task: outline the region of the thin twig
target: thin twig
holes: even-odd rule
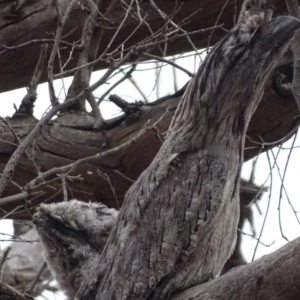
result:
[[[84,95],[86,98],[88,93],[93,91],[106,82],[107,78],[116,70],[131,58],[137,58],[140,54],[138,51],[131,50],[119,61],[111,66],[100,79],[88,88],[84,90],[73,98],[66,102],[57,105],[51,108],[47,114],[40,120],[32,130],[26,137],[12,155],[6,165],[4,169],[2,177],[0,179],[0,195],[2,194],[7,185],[10,181],[13,175],[16,165],[26,149],[33,140],[40,132],[43,126],[55,115],[60,111],[67,108],[72,106],[78,102]]]
[[[50,44],[54,44],[56,40],[54,39],[35,39],[18,45],[12,46],[8,46],[1,44],[0,43],[0,47],[6,48],[0,52],[0,55],[6,52],[6,51],[19,49],[37,45]],[[81,50],[82,46],[83,45],[77,45],[73,43],[68,42],[60,39],[59,44],[65,46],[64,48],[70,48],[76,50]]]
[[[281,176],[279,167],[276,160],[276,164],[281,182],[281,185],[280,194],[282,194],[282,189],[283,189],[287,198],[288,202],[291,207],[296,218],[299,224],[300,224],[300,221],[297,214],[299,213],[294,209],[294,208],[291,202],[284,184],[286,174],[289,161],[290,161],[290,158],[293,152],[292,150],[296,149],[295,148],[294,146],[297,138],[298,132],[300,130],[297,130],[294,136],[291,147],[288,149],[289,151],[286,164],[284,170],[283,175]],[[284,149],[281,145],[280,148],[280,149]],[[275,159],[273,151],[272,152],[274,159]]]
[[[33,281],[28,290],[26,290],[26,294],[24,295],[29,294],[27,295],[32,295],[38,282],[43,274],[47,267],[47,263],[45,261],[36,275]]]
[[[254,250],[253,254],[251,262],[252,261],[254,261],[258,246],[260,242],[261,238],[265,225],[269,210],[271,201],[271,191],[269,194],[267,207],[263,222],[259,235],[258,239],[257,237],[257,242],[255,247]],[[267,153],[269,166],[270,168],[270,191],[272,190],[273,184],[273,180],[272,171],[271,171],[274,167],[274,166],[272,167],[269,159],[268,152]]]
[[[64,173],[63,172],[60,176],[62,184],[63,196],[63,201],[68,202],[68,197],[67,188],[66,181],[66,177]]]
[[[188,42],[192,47],[192,48],[199,57],[198,49],[194,44],[190,38],[189,34],[182,28],[176,24],[176,23],[169,19],[169,17],[161,10],[158,7],[155,3],[154,0],[150,0],[150,2],[155,10],[159,13],[164,20],[170,20],[170,24],[172,24],[176,29],[177,30],[184,33],[186,38]]]
[[[127,9],[124,17],[114,34],[110,41],[103,52],[100,57],[102,58],[108,51],[112,45],[112,44],[115,40],[121,29],[125,23],[129,16],[129,14],[134,3],[134,0],[131,0],[131,1],[128,8]]]
[[[223,6],[216,20],[214,25],[216,26],[218,23],[228,3],[228,0],[226,0],[226,1]],[[210,49],[210,43],[215,30],[216,29],[213,29],[208,38],[208,41],[206,49],[207,49],[207,54],[208,52],[209,47]]]
[[[54,78],[53,71],[53,67],[55,58],[58,51],[59,46],[62,34],[62,31],[65,24],[70,14],[74,4],[77,0],[71,0],[62,18],[60,15],[58,4],[55,0],[55,2],[56,7],[58,14],[58,25],[56,33],[55,39],[48,63],[48,82],[50,100],[53,107],[54,106],[58,105],[58,100],[55,94],[55,91],[53,83]]]
[[[289,204],[297,220],[298,224],[300,224],[300,221],[297,214],[298,213],[294,208],[292,204],[286,189],[284,183],[286,173],[288,165],[289,160],[292,153],[293,148],[292,148],[288,150],[290,151],[289,152],[286,164],[284,170],[283,175],[281,175],[280,169],[278,165],[277,160],[275,160],[275,156],[273,151],[271,148],[272,157],[273,155],[274,161],[275,161],[279,176],[281,182],[279,195],[279,199],[278,204],[279,202],[278,209],[279,211],[281,208],[281,202],[283,195],[283,190],[285,194]],[[293,140],[292,145],[294,145],[296,138],[296,134]],[[282,149],[282,147],[279,148]]]
[[[177,64],[169,60],[151,54],[145,53],[144,53],[141,55],[147,58],[156,60],[167,63],[184,72],[190,77],[194,77],[195,75],[195,74],[191,72]]]
[[[116,204],[117,209],[120,209],[120,203],[117,196],[115,189],[113,186],[109,177],[107,174],[99,170],[97,170],[97,172],[108,184],[113,194]]]
[[[113,172],[119,175],[128,181],[132,183],[133,183],[136,181],[134,180],[123,174],[123,173],[116,169],[112,170],[115,171]]]
[[[125,74],[121,79],[116,82],[101,96],[97,102],[98,105],[100,105],[100,104],[110,92],[120,84],[127,79],[131,77],[132,73],[134,72],[136,68],[136,64],[133,64],[129,71],[125,73]]]
[[[7,239],[0,239],[0,242],[22,242],[22,243],[26,242],[32,244],[37,242],[41,242],[38,240],[23,240]]]
[[[295,133],[295,130],[298,128],[293,128],[291,131],[282,138],[273,142],[264,142],[266,141],[261,142],[261,141],[259,142],[252,139],[247,135],[246,136],[247,139],[251,142],[262,147],[263,148],[265,148],[265,146],[274,146],[286,141],[287,139],[291,137],[291,135]],[[262,139],[261,136],[260,138]]]
[[[38,61],[35,68],[34,73],[29,84],[27,93],[25,97],[23,99],[19,108],[12,118],[16,117],[20,114],[24,114],[29,116],[33,116],[33,111],[34,103],[36,99],[37,95],[37,89],[40,78],[41,77],[44,65],[45,65],[48,52],[48,45],[43,45],[41,46],[40,55]]]
[[[40,172],[39,168],[36,163],[34,159],[30,156],[27,150],[25,150],[25,154],[27,158],[28,158],[30,162],[31,161],[34,168],[37,174]],[[7,121],[3,121],[8,127],[14,136],[18,143],[18,144],[17,148],[21,143],[21,141],[17,134],[15,132],[13,128],[11,127],[9,122]]]
[[[238,228],[237,227],[237,231],[241,233],[243,235],[248,236],[258,241],[258,243],[266,247],[268,247],[272,246],[275,242],[274,240],[271,244],[265,244],[262,242],[252,234],[247,233]]]
[[[206,29],[201,29],[187,33],[179,34],[175,34],[171,36],[167,36],[167,38],[158,41],[145,43],[142,43],[138,46],[130,46],[129,48],[125,49],[124,48],[124,52],[132,50],[142,51],[143,52],[147,49],[168,42],[176,40],[176,39],[197,34],[219,28],[221,29],[224,25],[225,24],[219,24],[221,25],[205,28]],[[54,75],[54,79],[60,78],[62,76],[68,76],[72,74],[79,69],[94,65],[101,62],[104,63],[108,63],[106,58],[105,60],[102,56],[95,60],[84,65],[80,66],[77,67],[64,72]]]
[[[133,78],[134,77],[129,77],[128,79],[129,81],[135,88],[139,93],[140,94],[144,101],[144,103],[148,104],[149,102],[147,97],[139,86]]]

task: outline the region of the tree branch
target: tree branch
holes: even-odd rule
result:
[[[174,292],[206,281],[219,273],[231,252],[235,238],[238,218],[238,198],[237,189],[239,174],[243,159],[243,151],[246,129],[254,112],[262,98],[264,86],[268,77],[288,46],[295,32],[300,26],[300,21],[291,17],[281,17],[268,22],[268,15],[259,9],[259,15],[254,15],[238,25],[222,40],[218,43],[203,62],[184,95],[175,114],[167,137],[156,157],[148,168],[131,187],[127,194],[117,220],[97,265],[90,278],[81,285],[76,299],[125,299],[164,299]]]
[[[211,299],[234,300],[251,300],[255,299],[266,300],[272,299],[289,300],[299,299],[300,295],[300,285],[299,281],[300,271],[300,238],[297,238],[278,250],[255,261],[250,264],[244,266],[240,266],[226,274],[216,279],[198,286],[189,289],[172,297],[170,300],[207,300]]]
[[[16,300],[27,300],[34,299],[25,296],[19,292],[15,289],[5,284],[0,282],[0,294],[3,299]]]
[[[19,14],[14,16],[13,20],[6,14],[11,4],[9,0],[2,3],[0,10],[0,43],[5,51],[0,56],[1,69],[0,74],[0,91],[5,91],[28,85],[39,55],[39,44],[33,44],[24,49],[9,49],[4,47],[13,47],[19,44],[29,43],[33,41],[49,39],[49,34],[55,32],[57,27],[57,12],[55,6],[50,4],[48,0],[39,1],[26,1],[24,6],[19,9]],[[184,0],[177,0],[178,6],[182,6],[175,16],[173,20],[177,24],[184,20],[182,27],[185,32],[190,32],[205,28],[215,26],[215,16],[221,11],[223,3],[218,1],[212,7],[208,2],[196,0],[189,1],[189,5],[184,5]],[[62,62],[69,61],[67,69],[72,69],[77,67],[78,52],[73,53],[72,60],[68,59],[72,46],[77,47],[75,41],[80,40],[82,31],[87,15],[86,11],[77,6],[73,11],[64,28],[64,33],[69,35],[64,40],[68,49],[64,48],[63,41],[60,41],[62,56]],[[117,1],[113,4],[109,1],[99,1],[103,3],[99,9],[102,14],[106,12],[108,4],[112,6],[110,13],[101,19],[104,28],[107,28],[98,53],[102,53],[113,36],[120,21],[114,17],[123,14],[122,2]],[[154,32],[163,27],[166,21],[149,5],[143,2],[140,6],[140,13],[147,15],[147,22],[151,23],[151,27]],[[229,0],[220,17],[219,24],[225,23],[225,28],[233,28],[233,18],[236,8],[236,0]],[[121,45],[125,37],[133,32],[140,21],[134,18],[129,18],[121,29],[120,33],[112,46],[113,47]],[[168,43],[167,56],[192,50],[191,44],[186,42],[187,34],[173,43]],[[144,22],[140,27],[135,35],[130,38],[126,44],[128,48],[149,36],[149,26]],[[207,38],[212,31],[200,32],[190,39],[198,49],[207,47]],[[160,9],[168,16],[174,12],[174,1],[166,1],[158,4]],[[273,0],[277,14],[284,14],[286,10],[284,1]],[[215,30],[211,40],[211,46],[224,35],[224,30]],[[61,16],[65,13],[70,0],[59,0]],[[106,63],[101,61],[95,66],[95,70],[106,68]],[[45,71],[42,76],[42,82],[47,81],[47,75]],[[59,64],[54,64],[54,72],[59,72]],[[156,55],[161,55],[159,48],[152,53]],[[199,13],[194,14],[195,10]]]

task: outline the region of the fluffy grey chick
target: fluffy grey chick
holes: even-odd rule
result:
[[[51,204],[41,204],[33,220],[44,248],[44,256],[53,275],[69,299],[74,299],[76,292],[83,280],[89,277],[90,273],[100,256],[112,227],[116,223],[117,213],[119,212],[100,203],[86,203],[76,200],[71,201]]]

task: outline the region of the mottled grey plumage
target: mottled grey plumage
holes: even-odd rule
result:
[[[287,17],[282,17],[269,22],[265,28],[261,26],[263,20],[257,15],[239,25],[214,47],[201,66],[186,91],[175,114],[169,133],[155,159],[129,190],[117,220],[97,265],[90,278],[83,283],[76,295],[76,299],[117,300],[165,300],[175,292],[198,284],[217,276],[234,248],[239,211],[239,174],[243,161],[243,150],[247,127],[254,112],[262,96],[266,80],[288,45],[295,31],[299,26],[299,20]],[[244,37],[236,36],[237,31],[248,36]],[[232,46],[230,53],[226,51]]]
[[[233,29],[233,33],[229,39],[224,44],[224,56],[229,58],[233,61],[234,61],[236,57],[240,55],[242,52],[246,50],[245,46],[250,43],[251,40],[254,36],[257,30],[261,27],[262,21],[261,17],[258,15],[254,15],[249,18],[245,21],[241,23]]]
[[[263,33],[261,15],[257,15],[240,24],[215,46],[200,67],[196,75],[191,82],[176,112],[168,135],[155,159],[129,190],[116,222],[104,248],[105,239],[117,215],[117,211],[111,211],[105,228],[101,228],[106,217],[107,208],[100,209],[100,214],[91,206],[77,202],[57,204],[52,206],[43,205],[35,220],[38,231],[45,246],[46,257],[62,286],[68,293],[69,297],[73,298],[78,286],[82,283],[74,299],[83,300],[165,300],[173,293],[206,281],[218,275],[234,247],[239,210],[239,198],[238,193],[240,169],[243,162],[243,149],[247,126],[262,96],[266,80],[288,45],[295,31],[300,25],[298,20],[287,17],[281,17],[270,22]]]
[[[238,23],[244,22],[244,21],[248,19],[255,14],[259,14],[260,18],[269,21],[272,17],[274,9],[273,5],[271,4],[269,0],[245,0],[243,3],[240,14],[239,15]]]
[[[39,208],[34,218],[34,223],[44,248],[44,256],[50,270],[62,289],[64,290],[69,299],[74,299],[76,292],[80,285],[90,274],[98,260],[112,227],[115,223],[118,213],[115,209],[108,208],[104,205],[99,203],[86,203],[72,199],[71,201],[51,204],[42,204]]]

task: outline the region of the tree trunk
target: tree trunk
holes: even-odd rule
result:
[[[273,253],[265,256],[247,265],[241,266],[222,276],[206,283],[193,287],[173,296],[170,300],[207,300],[211,299],[234,300],[253,300],[253,298],[261,300],[290,300],[299,299],[300,295],[300,287],[298,279],[300,275],[300,238],[297,238]],[[0,283],[0,295],[10,297],[11,300],[24,300],[29,299],[13,288],[8,286],[4,283]]]
[[[167,138],[152,163],[131,187],[126,196],[115,226],[112,231],[95,269],[89,279],[83,282],[75,299],[165,299],[172,293],[206,281],[218,275],[233,249],[238,219],[238,207],[239,203],[238,190],[240,170],[243,162],[243,154],[246,131],[251,118],[261,99],[266,81],[288,46],[295,32],[300,26],[300,21],[291,17],[280,17],[268,22],[263,12],[259,11],[259,15],[253,15],[237,26],[219,43],[213,49],[200,67],[195,77],[190,83],[178,107],[169,130]]]
[[[85,157],[106,151],[128,141],[137,134],[147,121],[151,120],[150,125],[156,122],[165,114],[163,118],[157,125],[157,129],[161,132],[165,132],[168,128],[183,92],[181,91],[176,95],[163,98],[149,105],[143,106],[135,117],[125,115],[108,121],[109,126],[106,131],[108,145],[103,147],[103,136],[93,130],[94,118],[87,114],[77,113],[63,115],[46,126],[28,151],[34,157],[35,163],[42,172],[74,162]],[[116,208],[122,204],[126,192],[133,182],[124,178],[120,173],[132,180],[136,180],[141,173],[147,168],[160,148],[162,143],[157,134],[154,130],[148,130],[139,140],[125,148],[99,159],[79,165],[71,174],[76,177],[80,175],[81,179],[68,181],[70,196],[85,201],[99,201]],[[274,93],[273,84],[277,77],[278,68],[269,79],[266,84],[263,98],[251,120],[246,134],[251,140],[247,138],[244,153],[245,161],[290,138],[299,124],[297,105],[292,97]],[[6,163],[18,144],[17,136],[23,140],[37,122],[34,118],[23,116],[17,116],[13,118],[0,121],[1,126],[0,137],[0,172],[2,173]],[[44,180],[57,179],[41,186],[31,192],[42,191],[40,196],[30,195],[26,198],[32,203],[28,207],[31,211],[40,203],[46,199],[51,199],[51,202],[59,202],[62,198],[62,187],[61,180],[55,172]],[[18,165],[13,180],[21,186],[25,186],[37,176],[33,163],[24,155]],[[21,218],[31,219],[30,213],[20,204],[19,209],[14,211],[8,217],[17,219]],[[5,210],[0,212],[0,217],[16,208],[16,199],[12,198],[11,202],[0,201],[0,205]],[[9,197],[20,193],[19,189],[11,183],[1,196]],[[114,192],[106,179],[100,173],[107,174],[114,187]],[[292,69],[288,68],[286,74],[291,75]],[[115,170],[121,172],[116,174]]]
[[[278,60],[299,24],[295,19],[283,18],[272,21],[265,28],[261,19],[257,17],[231,31],[214,49],[190,84],[175,115],[183,91],[148,106],[132,107],[133,114],[129,113],[108,122],[106,137],[94,131],[95,119],[88,114],[73,111],[62,115],[44,127],[40,135],[31,145],[19,163],[12,183],[0,199],[1,215],[29,219],[32,207],[45,200],[62,201],[62,188],[67,186],[70,196],[86,200],[101,201],[110,206],[120,207],[129,186],[149,166],[129,191],[116,226],[101,257],[102,248],[84,259],[89,262],[82,268],[91,268],[99,258],[97,267],[89,281],[83,282],[77,299],[97,298],[106,299],[164,299],[175,292],[203,282],[217,276],[233,248],[238,214],[238,178],[243,156],[248,159],[290,137],[298,124],[297,110],[287,78],[292,80],[290,60]],[[70,1],[59,0],[55,2],[32,0],[13,4],[3,0],[0,5],[2,50],[0,59],[5,69],[0,91],[26,85],[31,77],[41,41],[33,41],[25,46],[8,48],[4,45],[14,46],[30,40],[32,36],[39,39],[54,31]],[[247,299],[253,295],[253,289],[259,298],[290,299],[299,297],[299,290],[292,277],[299,271],[291,272],[287,267],[280,270],[287,273],[293,291],[287,292],[278,285],[272,286],[272,281],[276,281],[273,261],[287,262],[285,267],[297,262],[298,257],[291,258],[289,250],[298,248],[298,241],[267,259],[259,262],[261,269],[254,263],[211,282],[195,287],[173,297],[175,299],[197,299],[216,298],[233,299],[238,296]],[[0,144],[1,171],[18,144],[37,123],[34,118],[17,113],[12,119],[1,120]],[[81,49],[73,41],[79,38],[89,13],[77,5],[64,28],[65,40],[61,42],[61,62],[65,63],[71,47],[75,47],[72,59],[66,69],[76,67]],[[125,12],[118,1],[100,1],[100,11],[107,17],[99,21],[107,30],[100,44],[99,53],[106,47],[122,21],[115,17]],[[215,13],[220,11],[222,2],[208,8],[202,0],[207,18],[200,18],[196,13],[182,28],[188,31],[215,25]],[[127,146],[79,165],[63,180],[64,171],[59,167],[96,153],[112,149],[125,142]],[[166,22],[150,2],[144,0],[140,7],[153,25],[152,30],[161,29]],[[129,16],[114,42],[112,49],[118,49],[123,37],[134,31],[138,24],[137,18]],[[199,7],[199,1],[190,1],[188,6],[183,5],[172,20],[177,23]],[[125,49],[146,37],[149,29],[142,25],[124,45]],[[234,12],[234,1],[228,1],[219,22],[231,23]],[[188,50],[191,45],[176,37],[179,43],[170,44],[168,50],[170,54]],[[0,295],[23,300],[23,295],[0,283]],[[211,29],[192,36],[195,47],[204,46]],[[169,16],[174,5],[173,1],[154,1]],[[208,40],[212,45],[224,32],[216,28]],[[162,133],[167,130],[173,117],[173,125],[161,150]],[[265,95],[249,126],[246,139],[246,130],[265,88]],[[105,59],[96,64],[96,69],[108,66]],[[137,133],[146,123],[149,129],[143,135]],[[279,2],[277,12],[282,12],[283,3]],[[45,81],[48,75],[45,71],[40,81]],[[248,272],[255,274],[247,282]],[[57,61],[55,72],[61,72]],[[78,285],[76,279],[72,297]],[[262,272],[269,272],[271,277],[265,276]],[[158,35],[156,41],[165,37]],[[242,284],[245,288],[238,294]],[[92,239],[93,248],[97,241]],[[20,199],[20,207],[15,208]],[[77,222],[68,224],[79,226]],[[151,162],[158,151],[158,156]]]
[[[34,159],[24,155],[18,163],[13,181],[22,187],[26,186],[26,192],[20,190],[16,184],[10,184],[2,194],[0,216],[7,216],[13,218],[31,218],[29,211],[43,201],[62,201],[62,188],[60,170],[42,178],[38,187],[30,188],[30,183],[37,175],[38,171],[45,172],[53,168],[72,163],[79,159],[111,149],[129,140],[138,133],[150,118],[152,124],[158,120],[165,114],[164,118],[157,124],[157,128],[161,133],[166,131],[183,92],[179,92],[176,96],[159,100],[149,106],[144,106],[133,115],[127,115],[108,122],[105,141],[102,135],[94,131],[94,119],[91,115],[80,112],[64,114],[43,128],[42,133],[34,142],[28,152]],[[135,143],[102,158],[80,164],[72,173],[72,180],[67,179],[68,190],[71,197],[87,201],[100,201],[111,207],[120,207],[123,202],[125,193],[131,185],[148,166],[160,148],[162,141],[154,129],[148,131]],[[293,70],[290,64],[292,58],[280,62],[267,82],[263,99],[253,117],[248,129],[246,143],[244,156],[246,160],[286,140],[293,134],[299,123],[298,112],[289,84],[292,79]],[[4,0],[0,7],[0,13],[4,14],[0,19],[2,23],[0,41],[2,45],[16,45],[33,39],[37,40],[45,37],[45,32],[55,32],[57,25],[57,12],[54,3],[50,4],[49,1],[25,1],[22,6],[16,7]],[[0,56],[2,80],[3,86],[2,90],[18,87],[28,84],[38,57],[39,46],[31,44],[26,47],[11,50],[5,49]],[[14,118],[0,121],[0,173],[20,142],[18,139],[23,140],[37,123],[35,119],[24,114],[16,114]],[[214,25],[216,15],[222,3],[218,1],[214,7],[203,1],[200,14],[205,13],[205,18],[199,18],[197,13],[186,25],[185,30],[195,30]],[[80,37],[83,25],[88,15],[83,9],[75,8],[64,28],[65,32],[70,32],[66,39],[70,42]],[[146,0],[142,7],[148,14],[149,21],[154,27],[162,25],[164,21],[154,8]],[[229,0],[218,22],[231,26],[235,12],[234,1]],[[190,0],[188,5],[184,4],[174,18],[178,22],[199,8],[199,1]],[[102,1],[101,11],[107,11],[108,17],[120,14],[122,10],[118,1],[109,7],[109,1]],[[124,33],[133,31],[137,21],[129,18],[121,29],[121,33],[114,42],[119,45]],[[189,50],[190,43],[176,41],[176,43],[169,43],[168,49],[173,53]],[[190,36],[196,46],[203,47],[207,44],[207,38],[211,31]],[[143,27],[127,41],[130,45],[145,38],[149,30]],[[171,12],[174,5],[173,1],[155,1],[167,14]],[[109,30],[103,35],[105,39],[100,48],[105,46],[115,31]],[[282,1],[275,1],[276,13],[283,13],[285,9]],[[58,0],[61,15],[65,12],[68,1]],[[211,38],[211,44],[222,35],[223,31],[216,29]],[[70,64],[77,62],[76,50]],[[288,82],[280,82],[283,76]],[[29,200],[24,208],[24,199]],[[94,68],[103,68],[103,64]],[[46,79],[46,73],[41,81]],[[67,48],[66,53],[71,49]]]
[[[37,272],[41,262],[37,265],[36,261],[41,259],[41,249],[43,245],[43,256],[51,270],[52,275],[57,281],[60,287],[70,299],[73,299],[80,284],[86,277],[86,270],[88,270],[93,266],[96,259],[102,252],[111,231],[116,222],[117,216],[119,212],[100,203],[86,203],[76,200],[72,200],[53,204],[42,204],[39,208],[35,216],[34,222],[42,243],[37,243],[21,245],[16,242],[11,245],[9,254],[4,256],[10,257],[16,253],[19,255],[4,261],[5,265],[5,275],[3,278],[3,282],[16,288],[20,291],[25,291],[33,280],[34,271]],[[239,223],[239,228],[243,228],[243,224],[247,219],[253,227],[251,208],[249,206],[254,198],[260,198],[261,188],[243,180],[242,179],[240,193],[240,209],[241,215]],[[222,272],[223,273],[238,265],[246,263],[240,250],[241,238],[241,232],[239,232],[237,242],[234,253],[227,263]],[[42,287],[46,288],[45,279],[49,279],[49,272],[44,272],[35,291],[38,293]],[[28,236],[37,235],[36,231],[31,227],[29,232],[20,236],[20,238],[28,240]],[[31,257],[35,257],[35,261],[32,261]]]

